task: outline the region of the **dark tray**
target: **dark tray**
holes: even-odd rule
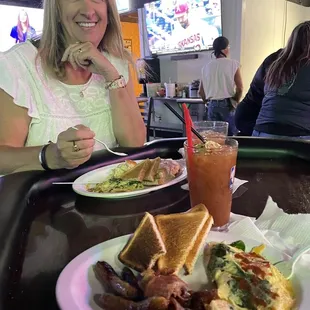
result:
[[[31,296],[26,293],[20,295],[21,291],[20,280],[29,229],[33,221],[44,213],[50,218],[56,217],[64,210],[77,208],[82,215],[86,217],[90,213],[96,218],[100,216],[117,224],[118,234],[132,232],[143,213],[146,209],[154,213],[172,212],[186,210],[189,206],[188,193],[182,190],[178,186],[131,200],[126,203],[112,202],[106,201],[105,206],[108,211],[103,214],[95,201],[79,197],[73,192],[70,186],[59,187],[51,183],[72,181],[81,175],[96,168],[123,161],[125,158],[115,158],[103,152],[97,152],[86,165],[70,171],[66,170],[50,172],[26,172],[9,175],[0,179],[0,245],[2,250],[0,254],[0,309],[13,309],[15,304],[20,309],[36,309],[36,306],[22,307],[27,299],[31,301]],[[306,142],[238,137],[239,149],[237,168],[237,177],[251,181],[245,185],[246,191],[242,196],[233,201],[233,211],[252,216],[257,216],[261,213],[269,194],[287,212],[295,213],[302,212],[310,212],[308,202],[310,198],[310,144]],[[155,142],[140,149],[125,149],[131,159],[154,158],[158,156],[165,158],[181,158],[177,150],[183,145],[184,139],[180,138]],[[54,293],[55,283],[62,266],[57,271],[40,277],[34,290],[37,299],[38,309],[56,309]]]

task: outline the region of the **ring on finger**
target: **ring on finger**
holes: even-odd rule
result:
[[[82,49],[80,47],[78,50],[79,53],[82,53]]]
[[[75,141],[73,141],[73,152],[77,152],[81,150],[80,149],[77,145]]]

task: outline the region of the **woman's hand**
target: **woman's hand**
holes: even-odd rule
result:
[[[59,134],[56,144],[53,143],[49,145],[46,151],[46,158],[48,167],[52,169],[59,169],[63,168],[72,169],[77,167],[87,161],[91,156],[95,142],[94,138],[95,134],[89,128],[82,125],[75,126],[80,130],[77,130],[70,128],[63,132]]]
[[[90,71],[90,72],[102,75],[107,81],[111,81],[118,78],[119,74],[115,67],[111,63],[91,42],[87,42],[85,43],[80,43],[72,44],[66,49],[62,58],[62,62],[69,62],[76,71],[79,68]]]

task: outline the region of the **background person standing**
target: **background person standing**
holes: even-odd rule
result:
[[[229,40],[225,37],[221,36],[214,40],[213,44],[214,54],[216,58],[212,60],[204,66],[202,70],[201,81],[199,89],[199,94],[204,101],[208,101],[208,120],[215,121],[225,121],[229,123],[228,135],[233,135],[237,133],[237,130],[234,124],[234,114],[236,106],[240,101],[242,94],[243,86],[240,69],[240,65],[238,61],[228,58],[229,54]]]

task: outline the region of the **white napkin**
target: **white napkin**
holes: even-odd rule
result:
[[[240,239],[245,238],[256,240],[270,246],[290,256],[292,256],[299,249],[310,244],[310,214],[299,214],[293,215],[287,214],[281,209],[277,205],[270,196],[267,201],[266,206],[261,216],[256,221],[247,217],[240,218],[231,224],[229,228],[230,233],[240,236]],[[310,277],[310,251],[306,254],[304,254],[297,264],[296,270],[302,268],[303,278],[306,274]]]

